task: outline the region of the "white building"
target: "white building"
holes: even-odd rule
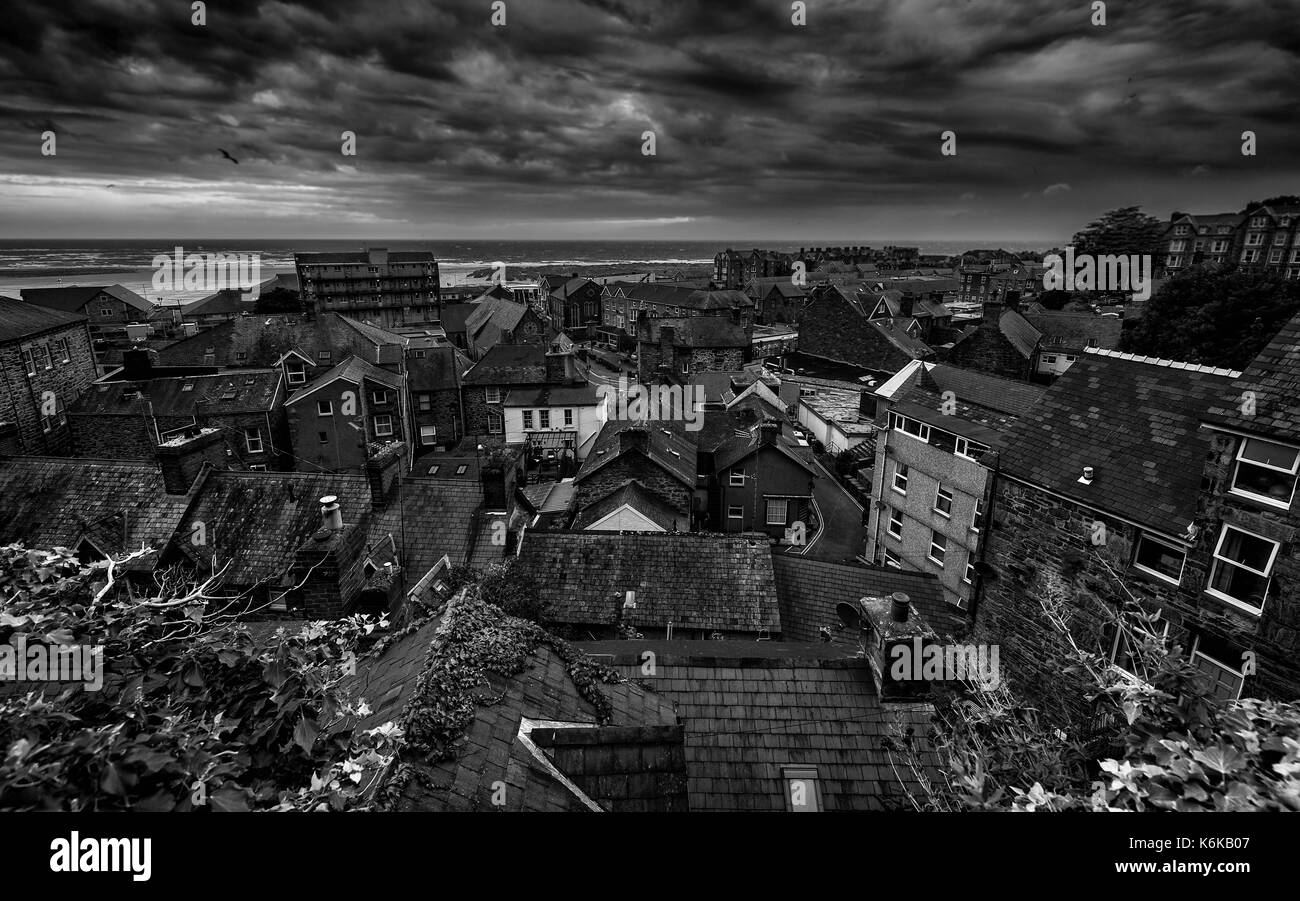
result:
[[[581,385],[512,389],[503,400],[505,439],[507,443],[520,443],[530,439],[535,447],[543,451],[572,452],[577,463],[584,460],[607,418],[606,405],[593,386],[585,383]]]

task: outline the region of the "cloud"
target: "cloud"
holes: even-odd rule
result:
[[[1070,185],[1066,183],[1055,183],[1044,188],[1042,192],[1043,196],[1052,196],[1070,192],[1072,189]]]

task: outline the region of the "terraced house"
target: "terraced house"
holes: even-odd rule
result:
[[[1004,667],[1028,694],[1061,675],[1053,670],[1054,637],[1042,627],[1038,598],[1062,589],[1075,614],[1076,637],[1108,657],[1122,674],[1137,677],[1123,638],[1111,627],[1112,611],[1132,597],[1159,620],[1158,630],[1183,649],[1221,697],[1256,696],[1290,698],[1300,692],[1300,602],[1294,580],[1300,569],[1292,507],[1300,449],[1295,388],[1300,381],[1300,323],[1293,320],[1244,373],[1092,349],[1087,350],[1013,429],[997,482],[988,550],[990,570],[976,624],[979,632],[1001,643]],[[1063,721],[1086,723],[1089,712],[1082,699],[1058,705],[1053,714]]]
[[[72,442],[67,423],[66,410],[97,376],[90,334],[85,315],[42,307],[0,296],[0,398],[0,449],[12,453],[65,453]]]

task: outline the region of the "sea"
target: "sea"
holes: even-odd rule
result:
[[[153,287],[152,259],[161,254],[173,257],[178,246],[188,253],[259,254],[262,277],[294,272],[294,252],[343,252],[383,246],[392,251],[433,251],[444,286],[486,281],[495,262],[506,263],[508,277],[594,267],[633,272],[640,270],[700,269],[711,266],[715,254],[724,249],[758,247],[787,252],[797,251],[800,246],[902,245],[919,247],[924,254],[957,254],[971,247],[946,242],[866,241],[808,241],[803,244],[756,241],[465,240],[461,241],[272,239],[76,239],[0,240],[0,295],[15,296],[25,288],[119,284],[156,303],[184,304],[208,295],[211,291],[168,290],[165,297]]]

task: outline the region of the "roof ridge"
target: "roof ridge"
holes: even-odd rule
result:
[[[1242,377],[1242,371],[1219,367],[1214,367],[1202,364],[1195,364],[1163,358],[1144,356],[1113,350],[1098,348],[1086,347],[1084,353],[1176,369],[1225,376],[1235,379]]]

